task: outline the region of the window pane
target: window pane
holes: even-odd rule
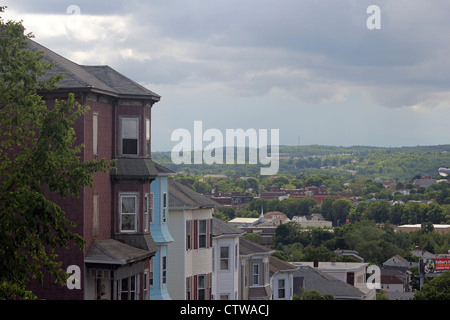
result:
[[[153,198],[153,194],[150,194],[149,201],[149,217],[150,223],[153,223],[153,205],[154,207],[153,200],[154,202]]]
[[[123,216],[122,214],[122,225],[121,230],[124,231],[134,231],[135,229],[135,215],[128,214],[124,214]]]
[[[145,149],[146,155],[149,156],[150,154],[150,119],[146,119],[146,132]]]
[[[121,118],[121,132],[122,150],[122,154],[138,154],[139,129],[139,118]]]
[[[206,248],[206,235],[199,235],[199,248]]]
[[[221,247],[220,250],[220,269],[223,270],[228,270],[229,252],[229,247]]]
[[[205,276],[203,275],[199,275],[198,278],[198,288],[205,288]]]
[[[137,150],[138,140],[136,139],[123,139],[122,150],[123,150],[122,153],[125,154],[137,154]]]
[[[128,138],[137,139],[138,137],[138,119],[134,118],[123,118],[122,121],[122,138]]]
[[[122,197],[122,213],[134,213],[136,212],[135,207],[135,197]]]
[[[226,259],[224,258],[228,259],[229,255],[229,247],[221,247],[220,250],[221,259]]]
[[[199,233],[203,233],[206,234],[206,220],[200,220],[199,223]]]
[[[123,278],[121,284],[121,300],[128,300],[128,278]]]

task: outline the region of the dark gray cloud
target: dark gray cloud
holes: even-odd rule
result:
[[[16,10],[24,13],[45,14],[70,14],[75,13],[71,10],[67,10],[72,6],[76,6],[80,8],[80,13],[88,15],[105,15],[125,13],[132,5],[133,1],[114,0],[102,1],[74,0],[47,0],[43,1],[29,0],[16,0],[14,1],[6,1],[8,8]]]
[[[160,90],[168,111],[180,114],[186,110],[208,110],[210,105],[220,106],[221,110],[244,113],[249,120],[265,124],[265,114],[280,127],[284,124],[282,115],[278,119],[271,108],[281,100],[286,106],[276,105],[276,111],[282,110],[287,114],[294,112],[292,119],[303,118],[309,111],[311,117],[320,117],[325,106],[334,119],[342,109],[348,114],[362,115],[362,110],[381,121],[388,116],[405,122],[404,126],[420,118],[413,115],[406,116],[400,112],[427,109],[427,115],[421,115],[422,119],[433,119],[433,109],[446,110],[450,104],[450,18],[450,2],[446,0],[425,1],[421,0],[342,0],[338,1],[318,0],[304,1],[288,0],[173,0],[53,1],[11,0],[6,3],[20,17],[24,14],[39,36],[38,40],[53,50],[71,59],[84,64],[108,64],[133,79]],[[377,4],[381,9],[381,30],[367,30],[367,6]],[[77,5],[81,11],[81,22],[75,27],[70,25],[66,12],[69,5]],[[47,21],[38,20],[48,14],[59,16],[59,20],[46,27]],[[323,128],[336,126],[331,119],[323,122]],[[369,132],[375,128],[367,125],[359,130]],[[395,135],[390,128],[383,139]],[[255,118],[255,109],[262,114]],[[185,119],[196,115],[192,111]],[[315,130],[305,122],[304,127]],[[375,112],[368,107],[380,108]],[[225,121],[227,113],[220,117]]]

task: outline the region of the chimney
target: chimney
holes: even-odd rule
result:
[[[336,265],[336,258],[334,257],[332,258],[331,259],[331,265],[334,266]]]
[[[314,268],[318,268],[319,264],[319,260],[317,259],[315,259],[314,262]]]

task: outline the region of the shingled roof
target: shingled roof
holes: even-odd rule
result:
[[[219,204],[214,201],[201,194],[198,193],[189,187],[182,184],[172,179],[169,179],[169,207],[174,208],[214,208]]]
[[[80,91],[101,93],[119,98],[129,98],[149,100],[156,102],[160,100],[160,96],[123,75],[108,66],[88,66],[80,65],[67,59],[34,41],[30,39],[28,46],[30,50],[43,52],[45,56],[43,60],[54,65],[48,70],[41,80],[47,80],[53,76],[65,74],[65,77],[58,83],[59,91],[79,92]]]
[[[213,236],[215,237],[235,235],[238,236],[242,235],[246,232],[243,229],[235,227],[214,217],[213,218]]]
[[[242,238],[240,238],[239,241],[239,254],[242,255],[262,254],[271,255],[274,251],[264,246]]]
[[[337,300],[360,300],[364,299],[364,293],[355,287],[334,277],[309,266],[301,266],[294,272],[294,279],[298,278],[302,287],[294,287],[294,294],[298,294],[300,288],[303,288],[307,290],[315,290],[324,295],[325,294],[332,295]],[[294,284],[298,281],[294,280]]]

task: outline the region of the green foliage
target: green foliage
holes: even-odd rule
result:
[[[10,22],[0,24],[0,178],[0,240],[2,244],[0,248],[0,298],[32,298],[33,294],[25,289],[31,277],[43,282],[43,270],[47,270],[57,283],[64,285],[68,275],[62,268],[55,252],[56,247],[65,248],[72,244],[82,249],[84,241],[82,237],[74,232],[75,224],[67,219],[63,210],[44,196],[44,189],[58,194],[61,198],[78,197],[85,186],[92,187],[92,176],[97,172],[109,170],[109,165],[104,160],[98,161],[82,162],[79,157],[84,145],[77,145],[75,139],[74,122],[88,110],[75,102],[73,94],[65,101],[57,101],[52,109],[48,109],[45,103],[37,93],[37,89],[54,89],[61,76],[54,77],[44,83],[39,80],[50,67],[43,59],[43,53],[27,50],[27,44],[32,35],[24,35],[22,23]]]
[[[391,180],[398,179],[404,181],[408,181],[417,175],[427,175],[436,176],[438,167],[447,166],[450,162],[450,145],[424,146],[392,148],[361,146],[344,147],[340,146],[329,146],[310,145],[306,146],[280,146],[279,151],[283,156],[279,161],[280,168],[278,174],[296,176],[303,174],[310,176],[326,173],[331,176],[348,178],[379,178],[383,180]],[[221,173],[231,178],[235,176],[259,176],[260,164],[251,165],[217,164],[209,165],[205,164],[175,165],[171,162],[170,152],[162,152],[151,155],[155,160],[175,171],[183,171],[192,174]],[[309,179],[306,186],[314,185],[319,186],[321,181],[317,179]],[[342,186],[337,178],[336,183],[328,186],[333,185],[333,191],[338,191]]]
[[[251,241],[258,244],[262,244],[263,243],[263,239],[261,234],[253,233],[248,233],[243,236],[244,239]]]
[[[326,294],[324,295],[320,294],[317,290],[311,289],[313,290],[306,290],[302,288],[300,293],[293,296],[293,300],[334,300],[334,296]]]
[[[372,219],[358,222],[329,229],[321,228],[302,228],[299,224],[292,222],[278,226],[273,237],[273,248],[279,251],[280,259],[285,259],[289,261],[312,261],[316,259],[323,261],[329,261],[336,255],[332,252],[337,249],[345,249],[354,250],[368,262],[379,265],[391,257],[398,254],[405,257],[409,261],[417,261],[417,257],[412,257],[409,252],[416,246],[433,253],[446,253],[450,248],[450,235],[438,234],[424,230],[410,233],[394,232],[394,228],[390,224],[378,225]]]
[[[417,291],[413,296],[418,300],[450,300],[450,271],[447,271],[442,274],[430,280],[429,282],[425,283],[421,290]]]

